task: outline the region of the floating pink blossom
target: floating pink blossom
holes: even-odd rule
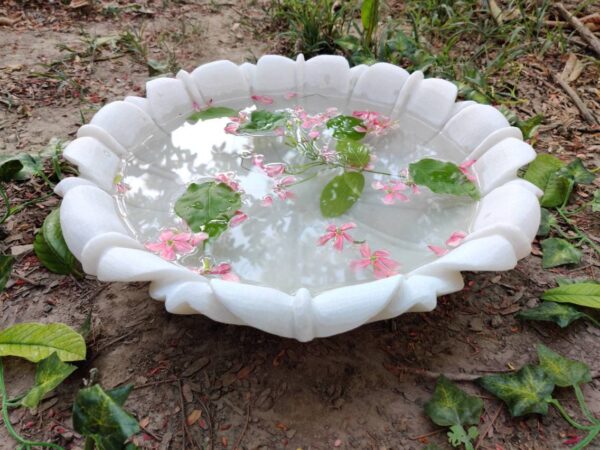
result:
[[[357,271],[372,266],[375,277],[379,279],[389,277],[397,274],[401,264],[390,258],[390,253],[386,250],[378,250],[372,253],[367,242],[360,246],[360,251],[362,258],[358,260],[351,261],[350,266],[352,270]]]
[[[334,239],[334,248],[339,251],[343,250],[344,239],[345,240],[351,243],[353,242],[353,238],[346,231],[357,227],[355,223],[350,222],[337,227],[333,224],[330,224],[326,229],[327,232],[319,238],[318,243],[321,246],[326,244],[330,240]]]
[[[294,92],[288,92],[284,94],[284,97],[286,100],[290,100],[294,98],[298,97],[298,93]]]
[[[234,216],[230,219],[229,223],[229,227],[233,228],[234,227],[238,226],[242,223],[248,219],[248,216],[240,210],[237,210],[234,214]]]
[[[390,118],[373,111],[354,111],[351,115],[362,120],[363,124],[362,126],[355,127],[356,132],[371,133],[377,135],[381,135],[387,132],[394,125]]]
[[[319,152],[322,159],[327,163],[332,163],[336,161],[338,157],[338,153],[334,150],[329,148],[330,147],[326,143],[321,149],[320,147]]]
[[[309,138],[313,139],[317,139],[320,136],[321,132],[313,129],[308,134]]]
[[[407,186],[403,182],[399,181],[392,181],[388,184],[385,184],[379,181],[372,182],[373,189],[378,190],[383,190],[386,194],[382,200],[384,204],[389,205],[395,204],[395,201],[398,200],[402,202],[406,202],[410,199],[405,195],[400,192],[406,190]]]
[[[224,131],[228,134],[237,134],[237,132],[240,126],[240,123],[238,122],[230,122],[225,126]]]
[[[272,206],[273,202],[273,197],[269,195],[265,195],[267,196],[264,196],[261,202],[261,206],[265,207],[269,207]]]
[[[421,191],[420,190],[418,186],[413,182],[412,182],[408,184],[410,187],[413,194],[420,194]]]
[[[251,98],[253,100],[264,105],[269,105],[273,103],[274,101],[272,97],[261,95],[252,95]]]
[[[454,231],[449,238],[445,243],[447,246],[452,247],[456,247],[461,244],[465,237],[466,237],[466,233],[461,231]]]
[[[124,194],[128,192],[131,188],[130,185],[122,181],[115,185],[116,189],[119,194]]]
[[[196,245],[205,240],[208,239],[208,235],[202,232],[194,234],[187,232],[178,232],[171,230],[164,230],[159,236],[158,242],[152,243],[146,243],[146,248],[153,252],[158,254],[163,258],[170,261],[175,259],[177,254],[186,254],[191,252],[195,249]]]
[[[469,169],[476,163],[476,159],[474,159],[466,161],[459,165],[459,170],[466,176],[468,180],[473,181],[477,180],[476,179],[476,178]]]
[[[253,155],[253,164],[264,172],[268,176],[272,178],[282,175],[285,171],[285,164],[281,163],[276,163],[264,164],[264,156],[260,154]]]
[[[240,185],[236,178],[236,173],[229,171],[231,172],[223,172],[215,174],[215,180],[228,186],[234,191],[239,192],[240,190]]]
[[[286,176],[275,181],[275,184],[273,190],[276,195],[282,200],[290,199],[294,198],[294,194],[287,189],[296,182],[296,178],[292,176]]]
[[[221,263],[211,267],[209,260],[205,259],[203,262],[203,267],[199,269],[192,269],[196,272],[202,275],[215,275],[224,281],[239,282],[240,278],[234,273],[232,271],[231,265],[228,263]]]
[[[428,245],[428,248],[437,256],[443,256],[449,252],[449,250],[445,248],[438,246],[432,245]]]

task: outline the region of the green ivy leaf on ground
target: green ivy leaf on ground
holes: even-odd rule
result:
[[[358,131],[354,128],[363,126],[362,120],[353,116],[339,115],[329,119],[326,123],[326,127],[332,130],[334,138],[341,140],[349,140],[356,141],[365,137],[366,133]]]
[[[75,258],[68,248],[66,243],[63,237],[60,222],[60,214],[59,209],[55,209],[45,218],[42,228],[36,235],[34,242],[34,250],[41,263],[49,270],[55,273],[62,274],[69,274],[74,272],[76,262]]]
[[[176,201],[174,209],[176,214],[180,217],[185,220],[188,225],[193,232],[206,231],[211,238],[218,237],[222,232],[226,230],[229,220],[234,216],[236,211],[241,207],[241,197],[239,193],[235,191],[225,184],[213,181],[198,184],[194,183],[189,185],[185,193]]]
[[[542,294],[542,299],[562,303],[569,303],[592,308],[600,309],[600,284],[586,282],[561,286],[548,290]]]
[[[210,107],[199,111],[197,111],[188,116],[187,120],[195,123],[195,122],[212,119],[226,117],[233,117],[238,115],[237,111],[231,108],[225,107]]]
[[[543,121],[544,115],[538,114],[525,120],[517,119],[514,124],[517,127],[522,131],[524,140],[528,140],[535,136],[539,127]]]
[[[8,159],[0,163],[0,181],[7,182],[15,179],[16,175],[23,169],[23,164],[17,159]]]
[[[593,212],[600,212],[600,189],[597,189],[594,193],[593,199],[591,203],[592,211]]]
[[[347,139],[339,140],[336,146],[336,150],[340,158],[341,165],[348,166],[359,169],[362,169],[370,163],[371,156],[369,148],[359,142]]]
[[[520,416],[532,413],[547,414],[548,408],[548,403],[551,399],[551,395],[554,389],[554,384],[551,379],[541,367],[529,365],[525,365],[518,372],[509,374],[496,374],[482,377],[478,379],[478,383],[485,389],[506,403],[510,412],[513,417]]]
[[[320,201],[320,207],[322,215],[327,218],[338,217],[350,209],[359,198],[364,188],[365,180],[363,174],[358,172],[346,172],[344,174],[334,177],[324,188],[321,194]]]
[[[596,178],[595,174],[587,170],[583,164],[582,160],[580,158],[576,158],[567,165],[567,166],[559,170],[560,174],[572,178],[577,184],[589,184],[593,182]]]
[[[569,198],[574,186],[574,182],[572,178],[562,175],[560,170],[551,175],[545,188],[544,193],[540,200],[540,204],[545,207],[559,207],[565,203]]]
[[[93,440],[99,450],[121,450],[129,438],[140,431],[137,420],[122,408],[122,403],[118,402],[98,385],[82,389],[78,393],[73,408],[73,424],[75,431]],[[116,397],[119,401],[126,400],[126,396]]]
[[[526,180],[534,184],[544,192],[551,176],[553,174],[566,165],[560,159],[548,154],[540,153],[536,157],[534,161],[530,163],[523,177]]]
[[[238,134],[249,133],[272,131],[285,123],[286,115],[283,113],[273,112],[265,110],[256,110],[251,113],[249,121],[241,125],[237,130]]]
[[[0,293],[4,290],[7,283],[10,277],[11,272],[14,262],[14,257],[9,255],[0,255]]]
[[[462,426],[458,425],[454,425],[450,427],[450,430],[447,434],[450,443],[454,448],[464,445],[466,450],[473,450],[472,441],[478,437],[479,433],[477,428],[473,426],[468,428],[466,431]]]
[[[75,361],[84,360],[86,356],[86,347],[83,337],[67,325],[60,323],[45,324],[37,323],[21,323],[8,328],[0,332],[0,356],[14,356],[23,358],[33,362],[37,362],[48,357],[55,352],[62,361]]]
[[[477,188],[460,170],[456,164],[449,162],[445,162],[429,158],[425,158],[417,162],[409,164],[409,170],[412,180],[418,185],[426,186],[433,192],[442,194],[461,195],[467,195],[474,199],[479,199],[479,193]]]
[[[595,323],[595,320],[588,315],[579,311],[573,306],[566,304],[561,304],[549,301],[546,301],[536,307],[528,310],[522,311],[517,314],[518,318],[527,320],[544,321],[551,321],[557,324],[562,328],[566,327],[574,321],[583,318],[585,318]]]
[[[574,386],[581,383],[591,382],[592,380],[589,367],[584,363],[566,358],[553,351],[542,344],[537,345],[538,358],[540,362],[540,366],[548,375],[556,386],[563,387]]]
[[[463,425],[467,424],[472,425],[477,425],[482,413],[483,401],[477,397],[469,395],[463,391],[442,375],[437,381],[433,396],[425,405],[425,412],[435,424],[442,426]]]
[[[553,227],[557,226],[558,224],[556,217],[549,210],[545,208],[541,208],[541,217],[540,224],[538,230],[536,234],[538,236],[546,236],[549,234]]]
[[[569,242],[561,238],[550,238],[542,241],[541,244],[543,253],[542,264],[544,269],[550,268],[566,264],[578,264],[581,260],[582,252],[576,248]]]
[[[24,406],[30,408],[35,408],[46,394],[54,389],[73,372],[76,370],[76,366],[62,362],[55,352],[50,355],[50,356],[40,361],[36,366],[35,381],[34,385],[20,402]]]

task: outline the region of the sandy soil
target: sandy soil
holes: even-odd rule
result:
[[[21,321],[65,322],[77,328],[93,313],[90,357],[72,377],[44,402],[36,414],[20,410],[13,412],[11,420],[25,435],[50,438],[73,449],[82,447],[82,440],[71,430],[70,409],[76,391],[94,368],[106,389],[130,382],[137,386],[126,405],[146,427],[141,439],[147,448],[294,448],[421,449],[429,441],[446,448],[445,434],[424,415],[423,407],[432,392],[436,379],[420,369],[444,373],[459,379],[464,375],[506,371],[535,360],[535,344],[541,342],[567,356],[587,362],[596,372],[600,367],[599,330],[581,321],[563,330],[555,326],[519,322],[513,315],[523,308],[537,305],[540,293],[555,285],[556,276],[599,278],[600,263],[586,250],[583,262],[573,269],[542,270],[539,246],[535,242],[533,255],[520,262],[515,270],[504,273],[465,274],[466,290],[439,299],[439,307],[429,314],[408,314],[393,320],[371,324],[343,335],[302,344],[244,327],[226,326],[200,316],[186,317],[167,314],[161,304],[149,298],[146,284],[103,284],[91,278],[79,279],[54,275],[42,268],[29,247],[23,248],[7,291],[0,295],[0,323],[2,328]],[[263,20],[261,7],[243,2],[149,2],[146,13],[124,13],[117,17],[105,17],[96,10],[69,10],[58,3],[5,1],[0,5],[0,15],[21,18],[15,25],[0,27],[0,154],[39,151],[53,137],[67,139],[103,104],[130,94],[142,95],[148,71],[131,52],[119,57],[105,49],[95,55],[95,60],[79,55],[61,65],[55,63],[69,54],[58,50],[60,44],[84,51],[83,34],[109,36],[144,27],[150,58],[167,60],[170,47],[182,68],[191,70],[200,63],[222,58],[250,61],[276,47],[275,36],[254,36],[248,27]],[[522,97],[530,99],[517,110],[525,116],[540,112],[546,117],[535,146],[538,151],[549,151],[568,160],[578,154],[589,165],[599,165],[600,132],[582,121],[577,110],[560,89],[552,84],[542,70],[560,71],[567,58],[551,54],[543,63],[532,56],[523,57],[524,71],[517,84]],[[479,430],[491,429],[479,449],[558,449],[572,430],[552,411],[548,416],[511,419],[502,404],[468,381],[458,381],[464,389],[485,399],[485,412]],[[0,250],[32,243],[34,232],[59,199],[52,198],[11,218],[0,231]],[[599,116],[597,65],[588,64],[575,84],[590,109]],[[9,358],[9,388],[13,393],[25,388],[32,375],[31,366]],[[11,194],[19,200],[40,194],[43,185],[30,183],[11,185]],[[600,383],[597,379],[583,388],[594,412],[600,416]],[[582,214],[576,223],[598,242],[600,235],[600,222]],[[66,73],[63,80],[37,76],[53,62]],[[184,429],[184,418],[194,410],[202,411],[201,419]],[[590,196],[595,187],[581,187],[576,194],[576,202]],[[0,450],[15,447],[0,427]]]

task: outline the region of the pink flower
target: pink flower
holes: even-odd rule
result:
[[[296,182],[296,178],[292,176],[286,176],[275,181],[275,184],[273,190],[276,195],[282,200],[290,199],[294,198],[294,194],[288,190],[288,187]]]
[[[238,128],[240,127],[240,123],[238,122],[231,122],[227,124],[224,129],[225,133],[230,134],[237,134]]]
[[[272,196],[268,195],[267,195],[265,196],[264,196],[261,202],[261,206],[265,207],[269,207],[272,206],[273,202],[273,200]]]
[[[260,95],[252,95],[251,98],[253,100],[264,105],[269,105],[273,103],[274,101],[272,97]]]
[[[317,139],[320,135],[321,134],[320,131],[316,130],[311,130],[308,135],[311,139]]]
[[[418,186],[414,183],[410,183],[409,185],[413,194],[420,194],[421,191],[420,190]]]
[[[359,132],[370,133],[377,135],[382,135],[392,128],[393,124],[390,118],[373,111],[354,111],[351,115],[362,120],[363,124],[364,125],[355,127],[355,130]]]
[[[203,260],[203,268],[193,270],[202,275],[217,275],[221,279],[225,281],[238,282],[240,281],[239,277],[234,273],[232,271],[231,265],[228,263],[221,263],[211,267],[208,259]]]
[[[344,239],[345,240],[351,243],[353,242],[353,238],[345,231],[356,228],[356,223],[349,222],[337,228],[334,224],[330,224],[326,229],[327,232],[322,236],[318,239],[318,245],[322,246],[334,238],[334,248],[339,251],[343,250]]]
[[[466,233],[461,231],[454,231],[449,238],[445,243],[448,247],[457,247],[463,241],[466,236]]]
[[[233,172],[223,172],[215,174],[215,180],[228,186],[234,191],[239,192],[240,190],[240,185],[236,178],[236,174]]]
[[[192,252],[198,243],[208,239],[208,235],[202,232],[194,234],[187,232],[178,232],[171,230],[164,230],[159,236],[158,242],[152,243],[146,243],[146,248],[167,260],[174,260],[177,254],[184,254]]]
[[[264,164],[264,156],[260,154],[253,155],[253,164],[257,167],[261,169],[267,176],[272,178],[283,174],[285,170],[285,164],[281,163],[276,163]]]
[[[274,135],[280,137],[285,135],[285,129],[283,127],[279,127],[274,130]]]
[[[290,100],[297,97],[299,95],[295,92],[288,92],[284,94],[284,98],[287,100]]]
[[[338,154],[335,150],[330,149],[328,145],[324,145],[319,151],[321,157],[324,161],[326,163],[331,163],[336,161]]]
[[[248,216],[240,210],[237,210],[234,215],[230,220],[229,223],[229,227],[233,228],[239,225],[248,219]]]
[[[378,250],[371,253],[368,243],[365,243],[360,246],[360,251],[362,258],[358,260],[351,261],[350,266],[352,270],[357,271],[372,266],[375,277],[379,279],[389,277],[397,274],[400,264],[394,260],[390,258],[390,253],[386,250]]]
[[[130,190],[131,189],[130,185],[124,182],[120,182],[115,185],[116,189],[119,194],[124,194]]]
[[[448,249],[441,247],[433,245],[428,245],[428,248],[437,256],[442,256],[448,253],[449,251]]]
[[[472,159],[474,160],[470,160],[466,161],[459,165],[459,170],[466,176],[469,181],[475,181],[476,177],[469,171],[470,167],[473,166],[476,162],[476,160]]]
[[[385,184],[379,181],[372,182],[373,189],[378,190],[383,190],[386,194],[382,200],[384,204],[389,205],[395,204],[396,199],[402,202],[409,201],[408,197],[400,192],[403,191],[407,188],[406,184],[400,181],[392,181],[388,184]]]

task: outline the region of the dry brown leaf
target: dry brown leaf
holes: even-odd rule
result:
[[[194,424],[201,418],[202,412],[203,411],[195,409],[186,417],[186,422],[188,426],[192,426]]]

